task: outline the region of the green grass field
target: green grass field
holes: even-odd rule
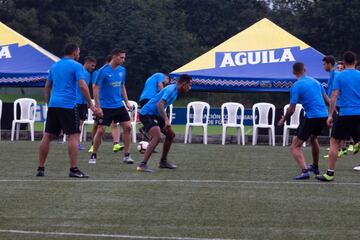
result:
[[[37,151],[39,142],[22,141],[18,142],[0,141],[0,239],[170,239],[174,240],[235,239],[358,239],[360,232],[359,226],[360,210],[360,174],[352,170],[353,166],[359,163],[359,155],[346,156],[338,161],[335,181],[331,183],[319,183],[312,176],[310,180],[294,181],[291,178],[299,172],[287,147],[251,146],[229,145],[174,144],[169,157],[179,167],[176,171],[156,169],[156,163],[161,155],[155,153],[148,164],[156,170],[153,174],[135,172],[136,165],[125,165],[121,163],[122,154],[111,152],[111,143],[105,142],[101,147],[96,165],[88,165],[87,160],[89,154],[83,150],[79,155],[79,167],[92,177],[86,180],[68,178],[68,161],[66,145],[52,143],[46,167],[46,176],[42,178],[34,177],[37,164]],[[133,157],[138,164],[143,155],[133,150]],[[306,158],[310,160],[311,152],[307,146],[304,151]],[[321,169],[326,170],[326,160],[321,160]]]

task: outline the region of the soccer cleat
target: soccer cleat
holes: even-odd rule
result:
[[[119,144],[114,144],[113,147],[113,152],[117,152],[123,150],[124,148],[124,146]]]
[[[96,157],[92,155],[91,156],[88,162],[90,164],[96,164]]]
[[[74,170],[76,171],[70,171],[69,173],[69,177],[80,178],[89,178],[89,176],[78,169]]]
[[[312,164],[308,166],[308,171],[312,172],[316,175],[319,175],[320,173],[318,166],[315,166]]]
[[[338,153],[338,157],[340,158],[345,155],[347,155],[347,150],[345,149],[346,150],[340,149]]]
[[[129,156],[124,156],[123,163],[129,164],[133,164],[134,162],[135,161],[131,158],[130,154]]]
[[[322,157],[326,158],[329,158],[329,154],[325,155]]]
[[[46,174],[44,174],[44,170],[43,169],[39,169],[38,167],[36,176],[38,177],[42,177]]]
[[[140,163],[139,167],[138,165],[137,167],[137,171],[140,172],[146,172],[151,173],[155,171],[151,169],[146,165],[148,164]]]
[[[160,169],[161,168],[174,169],[175,169],[178,167],[174,164],[170,163],[167,161],[160,161],[158,165]]]
[[[347,149],[348,152],[353,152],[354,150],[354,145],[350,144]]]
[[[354,167],[353,170],[358,171],[360,171],[360,165],[358,165]]]
[[[334,176],[331,176],[326,173],[325,174],[316,176],[315,178],[320,181],[327,182],[333,181],[334,180]]]
[[[146,131],[144,127],[141,127],[139,130],[139,131],[147,141],[150,141],[150,137]]]
[[[354,154],[358,153],[360,149],[360,147],[358,143],[357,143],[352,147],[354,148],[353,153]]]
[[[295,180],[302,180],[309,179],[310,177],[310,176],[309,172],[304,172],[306,173],[302,172],[301,173],[293,178]]]
[[[93,146],[92,144],[88,151],[89,153],[93,153]]]

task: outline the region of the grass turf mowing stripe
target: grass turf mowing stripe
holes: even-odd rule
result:
[[[296,184],[303,185],[317,185],[321,184],[342,185],[347,185],[360,186],[360,182],[331,182],[327,183],[316,181],[310,181],[306,180],[302,181],[258,181],[234,180],[200,180],[192,179],[194,180],[168,179],[169,180],[163,179],[135,180],[107,179],[95,179],[91,180],[87,179],[88,180],[82,179],[71,179],[67,180],[63,179],[0,179],[0,182],[49,182],[62,183],[60,182],[67,183],[88,183],[86,182],[94,183],[92,182],[109,183],[217,183],[222,183],[229,184],[227,183],[234,184],[232,183],[247,184],[287,184],[292,185]]]
[[[66,236],[74,236],[87,237],[108,238],[115,238],[136,239],[151,239],[172,240],[236,240],[234,239],[212,238],[202,238],[182,237],[170,237],[148,236],[138,236],[134,235],[112,234],[103,234],[105,233],[99,234],[80,233],[58,232],[50,232],[34,231],[16,230],[12,230],[0,229],[0,233],[22,234],[33,235],[45,235]],[[236,239],[239,240],[241,239]]]

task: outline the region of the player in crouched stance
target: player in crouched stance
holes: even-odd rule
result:
[[[296,180],[310,179],[309,172],[313,172],[317,175],[319,174],[319,170],[318,166],[320,149],[317,137],[325,126],[327,117],[327,112],[326,103],[328,106],[329,100],[322,85],[316,80],[305,75],[305,68],[303,63],[298,62],[293,65],[293,73],[297,80],[292,87],[291,90],[290,106],[285,115],[279,120],[278,124],[279,126],[283,125],[286,119],[289,119],[294,112],[297,103],[301,103],[306,113],[304,119],[298,127],[296,135],[293,139],[291,146],[292,155],[301,169],[301,173],[293,178]],[[307,167],[301,147],[304,141],[306,141],[310,139],[313,160],[313,164]]]
[[[176,165],[173,164],[167,161],[167,156],[173,141],[175,134],[171,127],[168,116],[165,111],[166,108],[174,102],[179,94],[188,92],[190,89],[191,76],[187,75],[181,75],[179,79],[176,84],[173,84],[166,87],[153,97],[149,102],[145,104],[140,113],[140,119],[143,125],[146,132],[151,136],[151,140],[145,152],[143,161],[137,166],[137,171],[142,172],[153,172],[153,170],[148,167],[147,163],[151,155],[161,140],[161,132],[166,136],[165,141],[163,145],[163,149],[161,158],[159,164],[159,168],[176,169]]]

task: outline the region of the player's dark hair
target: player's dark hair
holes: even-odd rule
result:
[[[178,80],[179,83],[185,83],[186,82],[187,83],[191,81],[192,79],[192,77],[186,74],[184,74],[180,76]]]
[[[304,63],[300,62],[295,62],[297,63],[293,64],[293,73],[296,74],[301,74],[305,69]]]
[[[79,48],[77,44],[73,43],[69,43],[65,45],[64,48],[64,55],[71,55],[73,53]]]
[[[110,54],[106,56],[105,61],[107,63],[111,61],[112,57],[112,55]]]
[[[86,56],[84,59],[84,63],[91,62],[92,63],[96,63],[96,59],[94,57],[90,56]]]
[[[343,55],[343,60],[346,65],[352,65],[356,63],[356,58],[357,58],[355,53],[351,51],[346,51]]]
[[[328,64],[330,63],[333,67],[335,64],[335,60],[334,56],[330,55],[326,56],[321,60],[324,62]]]
[[[124,53],[126,53],[126,51],[122,49],[118,48],[116,48],[112,50],[111,53],[112,56],[117,55]]]

